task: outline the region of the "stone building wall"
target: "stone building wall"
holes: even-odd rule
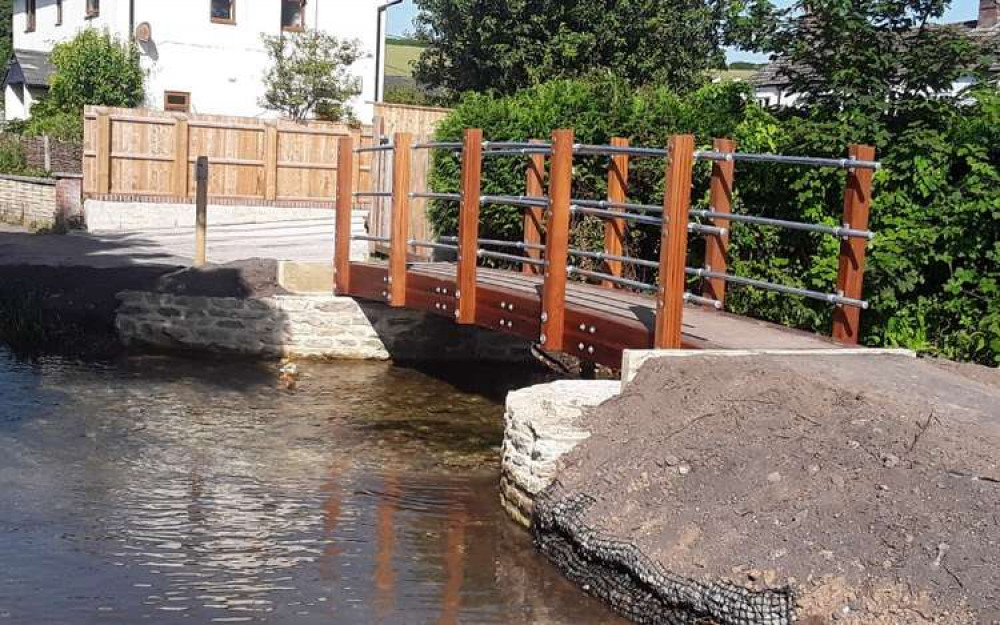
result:
[[[117,313],[116,324],[120,336],[126,343],[150,345],[163,348],[222,351],[262,357],[290,356],[327,359],[424,360],[485,360],[499,362],[525,362],[532,359],[528,343],[509,336],[453,324],[448,320],[405,309],[394,309],[380,304],[360,303],[351,298],[328,295],[293,295],[256,299],[197,297],[148,292],[129,291],[119,294],[121,305]]]

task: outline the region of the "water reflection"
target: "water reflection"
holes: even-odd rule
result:
[[[0,508],[0,620],[19,623],[254,622],[289,623],[601,623],[613,620],[536,557],[525,534],[508,522],[496,502],[496,461],[502,408],[495,403],[497,371],[468,371],[459,385],[411,370],[357,363],[306,367],[297,393],[277,390],[272,370],[248,363],[198,362],[168,358],[137,358],[110,366],[81,365],[52,360],[23,365],[0,354],[0,488],[6,504]]]

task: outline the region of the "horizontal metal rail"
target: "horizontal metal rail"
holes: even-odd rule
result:
[[[391,241],[388,237],[384,237],[367,235],[353,235],[351,240],[365,241],[387,243]]]
[[[657,287],[653,285],[637,281],[619,277],[599,272],[585,270],[572,265],[567,267],[568,274],[592,279],[606,281],[628,287],[653,292],[657,291]]]
[[[521,256],[499,252],[495,252],[482,249],[477,250],[477,256],[484,258],[489,258],[539,266],[547,266],[547,261],[535,259],[529,257]]]
[[[664,209],[660,206],[643,204],[610,202],[605,200],[591,200],[573,199],[572,204],[589,208],[612,209],[619,209],[662,213]]]
[[[458,252],[458,247],[455,245],[451,245],[420,240],[412,239],[408,241],[408,245],[415,247],[433,249],[446,250]]]
[[[838,237],[861,238],[871,240],[876,236],[872,231],[851,229],[848,224],[842,227],[829,226],[747,215],[731,213],[723,213],[699,209],[694,209],[689,212],[696,217],[725,219],[731,221],[784,228],[786,229],[822,233]]]
[[[390,192],[354,192],[353,195],[355,197],[392,197],[394,193]]]
[[[852,169],[856,168],[877,170],[881,168],[881,163],[874,161],[865,161],[848,158],[835,159],[831,158],[792,156],[769,154],[742,153],[738,152],[728,153],[713,151],[695,151],[695,158],[699,160],[720,161],[773,163],[791,165],[798,165],[820,167],[830,167],[844,169]]]
[[[423,142],[421,143],[417,143],[412,146],[412,150],[436,150],[459,151],[463,149],[463,142]]]
[[[490,239],[478,239],[476,243],[480,244],[501,247],[506,247],[525,250],[545,250],[545,245],[527,243],[518,241],[514,241]],[[438,240],[453,243],[458,243],[458,237],[443,236]]]
[[[537,208],[546,208],[550,204],[547,198],[524,196],[486,195],[479,198],[482,205],[493,204],[519,206]]]
[[[669,149],[602,145],[575,144],[573,147],[574,153],[580,155],[604,155],[608,156],[619,155],[625,155],[643,157],[663,158],[668,157],[670,153]]]
[[[657,262],[628,257],[609,254],[602,252],[592,252],[581,250],[576,250],[572,249],[568,252],[573,256],[601,261],[616,261],[654,269],[659,269],[659,263]]]
[[[538,142],[496,141],[483,141],[482,146],[484,151],[495,150],[522,149],[546,149],[551,150],[551,144]]]
[[[684,294],[684,301],[687,302],[699,305],[710,306],[718,310],[723,310],[723,303],[717,300],[693,294],[688,292]]]
[[[649,225],[662,226],[664,222],[662,218],[639,215],[633,213],[621,212],[600,209],[588,208],[577,205],[571,205],[571,212],[588,215],[592,215],[606,219],[626,219],[632,221]]]
[[[354,149],[355,154],[356,153],[379,152],[384,151],[391,151],[395,149],[395,145],[391,144],[384,144],[380,145],[376,145],[372,146],[361,147]]]
[[[457,193],[446,193],[424,192],[411,192],[409,195],[410,198],[414,198],[447,201],[461,201],[461,194]]]
[[[736,276],[707,269],[697,269],[689,268],[685,271],[690,275],[705,278],[713,278],[720,279],[737,284],[778,292],[783,294],[799,296],[826,302],[833,305],[842,306],[851,306],[867,310],[869,306],[867,301],[844,297],[840,295],[824,293],[801,288],[771,283],[766,281]]]
[[[522,148],[506,149],[484,150],[482,153],[483,156],[518,156],[541,155],[546,155],[551,154],[551,148],[540,147],[538,148]]]

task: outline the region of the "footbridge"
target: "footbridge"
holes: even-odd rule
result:
[[[733,141],[716,139],[711,150],[697,151],[692,135],[674,135],[665,148],[632,146],[622,138],[605,145],[577,144],[572,129],[554,130],[550,142],[484,142],[482,130],[467,129],[461,142],[414,142],[412,135],[400,132],[376,147],[356,147],[348,136],[339,143],[335,284],[338,294],[414,309],[534,341],[542,348],[618,369],[624,349],[814,349],[856,345],[861,311],[869,307],[862,294],[866,246],[874,235],[868,228],[873,172],[879,167],[872,146],[851,145],[845,158],[837,159],[736,152]],[[736,275],[726,269],[731,224],[770,226],[818,233],[840,239],[839,273],[829,292],[819,292]],[[782,166],[837,168],[845,172],[843,220],[839,226],[796,222],[732,212],[736,165],[747,161]],[[829,338],[725,313],[726,287],[730,284],[819,300],[833,307],[833,326]],[[415,150],[439,150],[460,154],[462,174],[459,193],[419,193],[410,191],[410,158]],[[432,240],[409,239],[410,201],[415,198],[458,204],[458,232]],[[485,158],[515,158],[527,161],[524,195],[483,195],[481,178]],[[634,159],[660,159],[665,165],[665,189],[661,206],[629,202],[629,166]],[[350,219],[356,199],[369,195],[392,203],[390,236],[351,236]],[[354,153],[380,152],[391,161],[392,191],[359,193],[352,189]],[[491,203],[517,207],[524,212],[522,240],[480,238],[480,208]],[[573,197],[575,157],[606,157],[608,164],[608,194],[600,199]],[[626,237],[631,224],[651,226],[660,230],[659,259],[627,257]],[[575,221],[586,215],[605,221],[603,251],[575,249],[570,246]],[[692,209],[693,170],[698,160],[712,163],[710,209]],[[385,261],[353,261],[350,256],[352,238],[378,243],[389,250]],[[704,259],[692,267],[689,238],[704,237]],[[412,253],[419,248],[434,250],[441,262],[422,262]],[[645,282],[635,278],[635,267],[652,278]]]

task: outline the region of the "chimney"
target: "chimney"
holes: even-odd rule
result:
[[[997,0],[979,0],[979,11],[977,24],[976,28],[983,29],[993,27],[1000,21],[1000,2]]]

